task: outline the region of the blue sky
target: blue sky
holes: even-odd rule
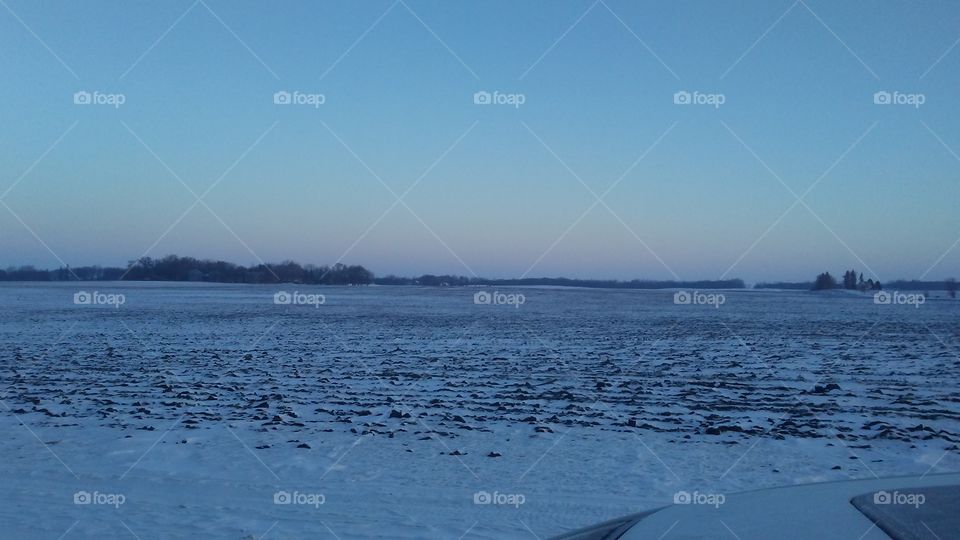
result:
[[[290,259],[318,264],[359,263],[381,274],[439,273],[653,279],[741,277],[749,281],[808,279],[821,270],[855,267],[883,279],[960,275],[960,127],[956,90],[960,85],[960,6],[947,2],[624,2],[620,1],[402,2],[60,2],[4,0],[0,7],[0,145],[0,265],[119,264],[137,256],[176,253],[249,263]],[[274,104],[276,91],[324,95],[322,106]],[[477,91],[524,95],[522,106],[474,104]],[[123,105],[76,105],[77,91],[124,96]],[[673,103],[679,91],[722,96],[722,106]],[[873,103],[879,90],[908,101],[920,94],[923,105]]]

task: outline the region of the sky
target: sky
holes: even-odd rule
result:
[[[188,255],[247,264],[288,259],[317,264],[362,264],[379,275],[441,273],[490,277],[563,276],[582,278],[809,280],[818,272],[854,268],[882,280],[960,276],[960,108],[960,6],[954,2],[704,1],[489,1],[249,2],[245,1],[91,2],[0,0],[0,266],[121,265],[139,256]]]

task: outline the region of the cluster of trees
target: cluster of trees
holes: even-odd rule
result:
[[[699,289],[737,289],[746,287],[741,279],[688,281],[656,281],[635,279],[630,281],[610,280],[593,280],[562,278],[489,279],[460,276],[427,274],[417,277],[408,278],[391,275],[374,279],[374,283],[381,285],[461,286],[559,286],[597,288],[638,289],[686,288]]]
[[[837,280],[828,272],[824,272],[817,276],[811,288],[813,290],[826,290],[835,289],[837,286]]]
[[[838,283],[836,279],[827,271],[818,275],[811,288],[813,290],[828,290],[838,288],[842,288],[848,290],[870,291],[882,290],[882,286],[880,282],[872,279],[864,280],[862,272],[858,274],[855,270],[849,270],[844,273],[842,283]]]
[[[886,288],[899,291],[920,291],[943,290],[952,298],[956,298],[959,291],[957,278],[950,278],[942,281],[899,280],[888,282]],[[811,290],[824,290],[842,287],[828,271],[817,276],[817,280],[813,282],[788,282],[756,283],[753,288],[760,289]],[[879,290],[884,287],[877,281],[868,280],[864,282],[858,275],[855,288],[859,290]],[[842,286],[849,289],[848,284],[852,283],[851,272],[846,272]]]
[[[338,263],[333,266],[302,265],[290,260],[279,263],[258,264],[247,267],[223,261],[200,260],[190,257],[179,257],[172,255],[159,259],[145,257],[131,263],[124,279],[136,280],[201,281],[235,283],[295,283],[341,285],[348,284],[369,284],[373,282],[374,274],[360,265],[350,266]]]
[[[857,272],[853,270],[850,270],[844,273],[843,284],[844,288],[850,290],[858,290],[862,291],[873,290],[881,290],[882,286],[879,280],[875,281],[871,278],[865,281],[862,272],[858,276]]]
[[[290,283],[348,285],[371,284],[374,279],[373,273],[361,266],[350,266],[338,263],[332,266],[301,265],[292,261],[285,261],[278,264],[260,264],[247,267],[227,262],[169,255],[158,259],[145,257],[130,262],[127,268],[94,266],[88,267],[62,267],[56,270],[38,270],[30,266],[0,270],[0,280],[15,281],[123,280],[142,281],[193,281],[235,283]]]

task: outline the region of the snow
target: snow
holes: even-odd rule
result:
[[[524,305],[475,305],[473,288],[258,286],[198,284],[88,283],[22,284],[0,283],[0,425],[0,475],[8,488],[0,493],[0,538],[371,538],[541,538],[629,513],[670,504],[678,491],[719,493],[818,481],[960,470],[960,359],[957,346],[960,303],[944,299],[917,307],[874,304],[871,296],[779,291],[726,291],[722,306],[674,305],[672,291],[510,288],[525,295]],[[275,305],[272,296],[281,290],[326,296],[323,305]],[[121,306],[73,304],[80,290],[125,295]],[[76,493],[85,492],[115,504],[74,504]],[[274,504],[286,492],[300,504]]]

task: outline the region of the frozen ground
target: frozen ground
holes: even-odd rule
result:
[[[214,284],[0,284],[0,478],[0,537],[7,538],[391,538],[542,538],[611,517],[673,502],[675,492],[721,493],[801,482],[960,470],[960,302],[933,299],[919,307],[874,304],[870,296],[729,290],[721,307],[673,304],[673,291],[506,289],[526,296],[523,306],[474,305],[472,289],[265,287]],[[324,306],[274,305],[273,294],[280,289],[327,295]],[[125,294],[122,307],[74,305],[73,294],[81,290]],[[497,493],[493,504],[474,504],[477,492]],[[288,492],[296,504],[274,504],[278,492]],[[93,504],[75,504],[75,493],[89,492]]]

